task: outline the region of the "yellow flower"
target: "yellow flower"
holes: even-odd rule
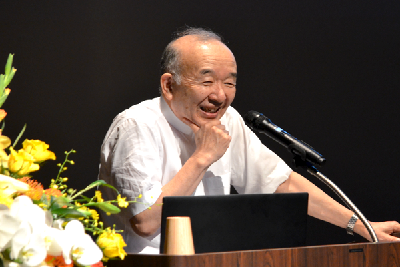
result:
[[[0,132],[0,167],[7,168],[8,168],[8,161],[9,157],[5,151],[4,150],[11,145],[11,139],[6,136],[1,135],[1,129]]]
[[[99,219],[99,215],[97,211],[93,209],[89,209],[89,212],[91,212],[91,215],[94,220],[98,220]]]
[[[123,239],[122,236],[109,228],[107,228],[105,232],[104,232],[98,237],[97,242],[99,246],[103,251],[104,255],[109,258],[120,257],[123,261],[124,257],[128,254],[124,251],[123,247],[127,245],[126,244]]]
[[[95,192],[95,196],[97,200],[97,202],[103,202],[104,201],[102,197],[101,191],[97,190]]]
[[[9,170],[14,173],[16,173],[20,175],[25,175],[31,172],[39,170],[39,165],[34,163],[34,159],[32,155],[21,149],[17,152],[11,147],[10,149],[11,153],[9,157],[8,164]]]
[[[12,199],[11,195],[4,194],[3,190],[0,190],[0,204],[3,204],[9,207],[10,209],[10,207],[13,202],[13,197]]]
[[[117,198],[118,204],[121,208],[125,208],[128,207],[129,203],[124,200],[127,198],[122,198],[121,195],[118,195]]]
[[[56,158],[54,153],[48,150],[49,146],[48,144],[39,140],[30,140],[26,139],[23,143],[23,149],[28,153],[33,156],[35,162],[40,162],[51,159],[55,161]]]

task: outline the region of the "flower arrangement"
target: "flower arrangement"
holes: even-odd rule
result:
[[[32,178],[31,173],[39,170],[41,165],[44,161],[57,159],[55,154],[49,150],[49,145],[39,140],[26,140],[22,142],[22,148],[17,150],[17,144],[25,129],[25,126],[12,145],[10,138],[1,134],[4,128],[4,122],[0,132],[0,266],[20,267],[53,266],[101,266],[109,259],[124,259],[126,253],[123,248],[126,244],[117,230],[110,228],[105,228],[96,209],[100,209],[109,215],[119,213],[121,208],[125,208],[130,204],[118,194],[117,200],[103,201],[100,191],[96,190],[94,196],[88,197],[83,194],[102,185],[117,190],[101,180],[95,181],[82,190],[78,191],[67,186],[68,178],[61,176],[67,168],[66,164],[74,164],[73,160],[68,159],[74,150],[66,152],[64,162],[58,164],[59,170],[57,177],[51,180],[49,187],[45,190],[42,184]],[[11,91],[8,87],[17,70],[12,67],[13,55],[10,54],[5,67],[5,74],[0,76],[0,108],[6,100]],[[0,110],[0,122],[8,115],[4,110]],[[96,242],[88,233],[97,238]]]

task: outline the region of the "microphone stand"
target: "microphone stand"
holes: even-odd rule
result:
[[[352,210],[361,221],[367,229],[374,243],[379,242],[379,241],[374,230],[368,221],[365,217],[349,198],[329,179],[319,171],[312,164],[305,160],[305,153],[301,156],[294,152],[294,150],[290,150],[294,156],[294,163],[296,167],[302,167],[306,169],[308,173],[316,177],[325,184],[340,197],[342,201],[346,204],[349,209]]]

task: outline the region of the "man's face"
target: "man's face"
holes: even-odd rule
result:
[[[181,83],[179,84],[172,80],[172,95],[170,101],[170,106],[175,115],[182,121],[184,117],[198,126],[200,126],[209,121],[220,119],[234,99],[236,90],[236,84],[237,68],[235,59],[231,51],[223,44],[215,40],[204,42],[189,42],[180,46],[181,58]]]

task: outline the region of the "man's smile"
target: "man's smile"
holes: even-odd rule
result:
[[[204,106],[200,106],[200,109],[203,111],[207,113],[217,113],[219,111],[221,107],[217,107],[209,108]]]

